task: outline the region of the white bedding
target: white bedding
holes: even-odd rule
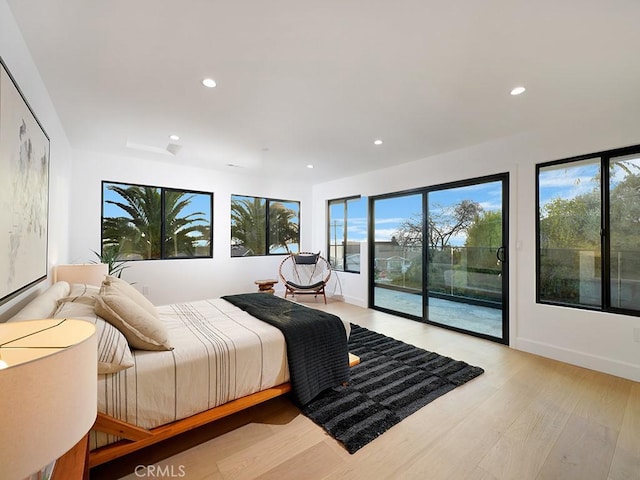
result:
[[[173,351],[151,351],[133,350],[135,366],[111,375],[98,376],[98,411],[144,428],[151,428],[181,419],[236,399],[289,381],[289,376],[285,340],[280,330],[252,316],[223,299],[205,300],[157,307],[160,318],[168,328]],[[98,432],[91,432],[91,449],[118,441],[117,437]],[[343,321],[348,336],[350,332],[350,323]]]
[[[166,325],[173,351],[150,351],[129,349],[123,336],[95,313],[94,308],[98,287],[83,285],[70,286],[64,282],[59,282],[25,308],[24,318],[65,317],[83,319],[96,325],[98,334],[99,368],[108,373],[98,375],[98,411],[142,428],[152,428],[185,418],[236,399],[290,381],[285,341],[279,329],[259,320],[223,299],[218,298],[156,307],[160,320]],[[94,449],[118,441],[119,437],[91,431],[90,448]],[[343,320],[347,336],[350,332],[350,323]],[[13,321],[23,320],[17,314]]]
[[[184,418],[241,397],[289,381],[289,376],[284,338],[278,329],[253,317],[222,299],[207,300],[157,307],[161,319],[167,326],[173,350],[164,352],[133,350],[136,366],[111,375],[100,375],[98,379],[98,411],[147,429]],[[114,437],[99,433],[92,438],[91,449],[116,441]]]

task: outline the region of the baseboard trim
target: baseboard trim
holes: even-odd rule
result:
[[[350,304],[364,308],[368,308],[367,302],[364,300],[360,298],[349,296],[340,295],[336,295],[332,297],[332,298],[343,301],[346,303]]]
[[[549,344],[519,337],[516,340],[515,348],[522,351],[542,356],[574,365],[609,374],[635,381],[640,382],[640,365],[623,362],[604,357],[570,349],[562,348]]]

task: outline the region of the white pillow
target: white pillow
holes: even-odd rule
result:
[[[15,321],[50,318],[55,312],[58,306],[58,299],[67,296],[70,291],[70,285],[63,280],[52,285],[46,290],[30,302],[8,321]]]
[[[158,318],[129,297],[115,289],[112,293],[102,293],[97,297],[95,305],[95,312],[121,331],[131,347],[146,350],[171,350],[166,327]]]
[[[98,374],[111,374],[132,367],[134,363],[134,358],[124,335],[115,327],[96,315],[94,308],[95,298],[87,296],[79,296],[72,300],[62,301],[53,318],[70,318],[84,320],[94,324],[96,328],[96,333],[98,346],[97,350],[98,364]]]

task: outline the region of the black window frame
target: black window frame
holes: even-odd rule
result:
[[[536,303],[540,304],[617,314],[640,317],[640,310],[632,310],[613,306],[611,299],[611,286],[610,281],[611,263],[610,259],[611,247],[609,226],[610,222],[610,169],[611,161],[618,157],[640,154],[640,145],[625,147],[592,153],[536,164],[535,186],[536,204],[536,223],[535,227],[536,241]],[[601,300],[600,305],[590,305],[548,300],[541,298],[541,243],[540,239],[541,231],[540,224],[541,216],[540,193],[540,170],[546,167],[561,165],[598,158],[600,159],[600,217],[601,221],[600,230],[600,262]]]
[[[343,214],[343,220],[344,224],[342,241],[344,246],[342,253],[342,262],[343,268],[337,268],[336,265],[331,265],[332,269],[342,272],[360,274],[361,270],[350,269],[346,268],[348,264],[347,259],[348,222],[349,218],[348,213],[348,205],[349,201],[358,200],[364,200],[360,194],[351,196],[328,200],[327,205],[327,258],[332,259],[331,250],[332,246],[331,239],[331,234],[332,230],[331,223],[331,206],[342,204],[344,205]],[[358,253],[361,257],[361,250],[358,246]],[[362,257],[359,264],[361,266]]]
[[[260,257],[267,256],[277,256],[290,255],[286,252],[277,252],[273,253],[269,251],[270,240],[271,236],[270,225],[270,217],[269,213],[272,203],[296,203],[298,206],[298,210],[297,215],[298,219],[297,223],[298,229],[297,235],[298,239],[297,243],[298,247],[298,251],[289,253],[299,253],[300,249],[300,236],[301,214],[301,202],[298,200],[294,200],[274,198],[250,195],[238,194],[231,194],[230,199],[230,205],[233,203],[234,197],[250,198],[264,200],[265,204],[265,242],[264,249],[265,253],[249,255],[233,255],[234,244],[231,243],[233,236],[233,230],[231,222],[231,207],[230,209],[230,253],[231,258]]]
[[[105,189],[105,184],[110,184],[119,185],[125,187],[138,187],[159,189],[161,197],[161,221],[160,258],[123,258],[128,262],[150,261],[167,260],[185,260],[208,259],[213,258],[214,224],[214,193],[211,192],[171,187],[165,187],[116,181],[102,180],[101,185],[101,203],[100,246],[101,258],[104,254],[104,227],[105,215],[104,211],[105,199],[104,195]],[[210,216],[208,253],[205,255],[181,256],[166,256],[166,248],[165,201],[165,195],[166,191],[177,192],[199,195],[208,195],[210,199],[209,202]]]

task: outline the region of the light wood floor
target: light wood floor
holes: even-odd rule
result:
[[[412,344],[485,368],[483,375],[441,397],[412,415],[351,456],[320,428],[305,417],[285,398],[279,398],[130,457],[91,471],[91,479],[185,478],[190,479],[347,479],[351,480],[406,479],[467,479],[640,480],[640,383],[631,381],[513,350],[505,346],[431,326],[338,302],[325,305],[310,298],[302,302],[331,312],[362,326]]]

